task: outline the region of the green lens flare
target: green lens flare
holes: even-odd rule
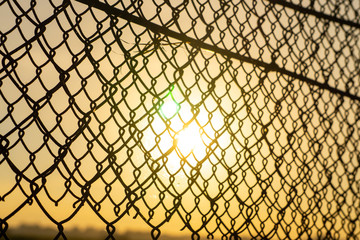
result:
[[[177,102],[176,101],[172,93],[172,90],[174,89],[171,89],[168,94],[164,99],[163,102],[160,107],[160,112],[163,118],[164,117],[166,119],[170,119],[172,118],[179,112],[180,108],[181,108],[179,103]]]

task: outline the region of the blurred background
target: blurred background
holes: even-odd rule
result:
[[[246,239],[359,239],[360,172],[359,129],[360,46],[359,42],[360,2],[347,0],[314,1],[281,0],[233,1],[228,0],[208,1],[138,1],[2,0],[0,6],[0,239],[103,239],[113,237],[117,239]]]

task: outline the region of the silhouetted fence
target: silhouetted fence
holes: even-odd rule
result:
[[[191,239],[203,237],[227,239],[359,239],[360,193],[359,149],[360,127],[360,47],[359,40],[360,18],[360,2],[347,0],[315,1],[280,0],[234,1],[227,0],[145,1],[124,0],[34,1],[5,0],[0,2],[0,50],[1,58],[0,81],[0,201],[0,239],[8,239],[9,222],[28,205],[36,205],[58,229],[57,238],[66,238],[63,225],[73,220],[87,206],[103,222],[110,240],[116,235],[115,224],[124,220],[127,215],[139,219],[150,228],[152,239],[161,239],[161,232],[167,224],[176,223],[175,233],[182,229],[189,232]],[[59,218],[58,213],[67,213]]]

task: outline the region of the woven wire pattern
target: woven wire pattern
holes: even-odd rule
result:
[[[179,1],[108,1],[87,0],[75,1],[29,1],[5,0],[0,3],[0,13],[8,17],[7,24],[0,25],[0,49],[1,59],[0,82],[0,181],[11,181],[0,188],[0,209],[7,209],[8,200],[17,195],[16,207],[0,213],[0,238],[7,239],[8,221],[27,205],[37,204],[59,230],[57,238],[66,238],[63,224],[71,221],[85,205],[89,206],[105,224],[109,239],[114,239],[115,224],[131,213],[151,227],[151,239],[161,239],[161,228],[176,217],[181,220],[181,228],[190,231],[191,239],[219,236],[223,239],[359,239],[360,194],[359,147],[360,121],[359,68],[360,47],[359,43],[360,7],[358,2],[349,0],[311,1],[259,0],[255,1],[203,0]],[[72,209],[70,214],[62,219],[53,218],[52,211],[57,208]],[[169,102],[177,109],[169,114],[163,108]],[[186,130],[188,137],[182,138]]]

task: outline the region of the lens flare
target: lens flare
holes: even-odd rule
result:
[[[170,119],[174,117],[180,110],[180,104],[176,102],[176,101],[171,91],[170,91],[168,95],[164,100],[160,107],[160,112],[162,116],[166,119]]]

